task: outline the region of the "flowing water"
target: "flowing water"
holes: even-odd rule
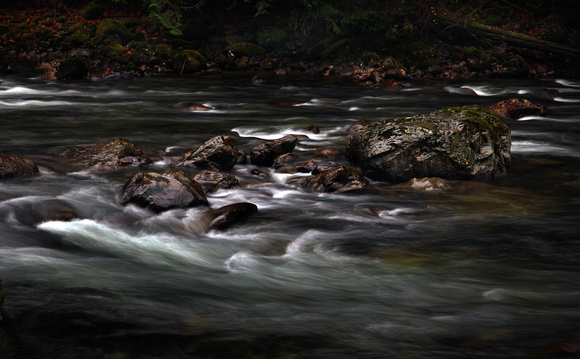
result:
[[[4,328],[0,335],[0,358],[490,358],[546,357],[580,351],[580,81],[565,80],[472,80],[454,83],[419,83],[404,91],[357,87],[337,80],[314,83],[304,80],[261,86],[247,86],[248,77],[212,77],[103,82],[59,83],[13,78],[0,79],[0,152],[26,154],[40,166],[38,177],[0,181],[0,274],[6,291]],[[450,106],[495,103],[514,96],[549,105],[548,115],[509,122],[513,138],[511,171],[505,176],[488,181],[452,182],[452,190],[415,193],[408,186],[374,182],[375,190],[366,194],[342,195],[307,193],[294,184],[302,175],[278,174],[266,169],[270,176],[255,177],[252,164],[236,165],[232,171],[244,184],[244,188],[219,191],[208,196],[212,208],[238,202],[253,202],[260,212],[232,229],[199,234],[197,226],[202,209],[177,209],[157,215],[143,209],[118,204],[121,187],[137,170],[105,175],[71,171],[53,152],[66,146],[94,144],[124,137],[136,143],[155,160],[149,169],[166,168],[172,156],[182,155],[215,135],[230,135],[244,150],[290,133],[302,135],[294,153],[303,159],[322,158],[319,149],[341,152],[334,160],[344,164],[345,130],[358,119],[376,120],[424,113]],[[73,208],[83,219],[67,222],[36,222],[38,205],[56,200]],[[193,102],[213,107],[209,112],[185,112],[182,105]],[[317,123],[322,133],[310,134],[305,128]]]

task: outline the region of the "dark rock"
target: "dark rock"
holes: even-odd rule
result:
[[[359,120],[349,127],[349,129],[343,134],[346,135],[351,136],[355,134],[357,131],[366,126],[372,123],[373,123],[373,121],[364,119],[360,119],[362,120]]]
[[[21,155],[7,154],[0,154],[0,178],[24,177],[31,176],[39,172],[37,167],[32,160],[26,157]]]
[[[79,80],[84,79],[88,74],[88,69],[85,63],[82,59],[73,57],[64,60],[59,63],[58,69],[55,75],[57,79],[62,81]]]
[[[22,224],[30,226],[34,226],[41,223],[49,221],[59,221],[68,222],[80,218],[76,211],[69,205],[66,202],[58,200],[46,200],[46,201],[23,204],[14,209],[14,213],[15,219]]]
[[[211,209],[204,213],[202,217],[202,222],[209,222],[209,229],[222,230],[229,228],[233,225],[245,220],[252,214],[257,212],[258,208],[255,204],[249,203],[237,203],[222,207],[218,209]]]
[[[202,169],[214,169],[224,171],[231,169],[234,166],[238,159],[238,153],[239,151],[234,140],[228,136],[217,136],[212,138],[196,149],[188,152],[183,156],[175,161],[174,161],[173,165],[177,167],[194,167]]]
[[[249,172],[253,175],[261,178],[265,180],[269,180],[271,178],[271,174],[268,172],[262,169],[258,168],[254,168]]]
[[[140,172],[133,176],[124,186],[122,192],[121,204],[126,205],[132,203],[159,213],[174,208],[180,208],[193,207],[199,205],[209,205],[206,196],[200,184],[195,181],[182,172],[170,169],[166,169],[159,172],[146,171]]]
[[[307,127],[306,130],[313,133],[314,134],[319,134],[320,132],[319,126],[315,124]]]
[[[220,189],[229,189],[241,186],[240,185],[240,181],[233,175],[228,173],[206,170],[194,176],[194,180],[198,182],[202,187],[205,193],[209,193],[218,191]]]
[[[287,153],[279,156],[274,160],[273,167],[277,169],[284,167],[286,167],[298,161],[299,159],[297,156],[291,153]]]
[[[250,153],[250,159],[252,164],[257,165],[265,166],[269,167],[273,165],[275,158],[281,155],[292,152],[298,142],[298,138],[293,135],[288,135],[279,139],[259,145],[253,148]]]
[[[527,116],[539,116],[544,115],[547,109],[546,106],[542,105],[534,104],[525,99],[512,98],[487,107],[487,109],[503,120],[509,119],[514,120]]]
[[[395,182],[403,182],[415,177],[440,177],[446,179],[486,178],[505,173],[510,162],[511,136],[509,128],[494,115],[479,106],[466,106],[439,110],[429,114],[397,119],[378,121],[363,128],[350,138],[346,150],[346,157],[352,162],[360,166],[364,175],[375,180],[385,180]]]
[[[75,161],[75,166],[93,173],[98,174],[119,171],[139,167],[151,163],[151,159],[143,155],[143,151],[132,142],[121,138],[91,146],[78,146],[67,148],[60,154]]]
[[[213,108],[212,107],[197,103],[187,103],[180,107],[181,111],[192,112],[203,112],[213,110]]]
[[[355,168],[348,166],[339,166],[310,177],[309,176],[301,186],[306,189],[317,192],[342,193],[362,192],[368,189],[369,183],[367,179]]]
[[[335,167],[338,167],[336,163],[332,161],[324,160],[313,159],[295,166],[298,172],[305,173],[311,173],[315,175],[321,172],[329,170]]]
[[[437,191],[446,190],[452,188],[452,187],[449,181],[436,177],[426,177],[424,178],[414,178],[407,182],[406,186],[415,191]]]

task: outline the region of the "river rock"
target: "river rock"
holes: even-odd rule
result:
[[[295,166],[298,172],[305,173],[311,173],[315,175],[321,172],[326,171],[338,166],[335,162],[327,160],[313,159],[304,162],[299,164]]]
[[[240,185],[240,182],[234,175],[227,173],[216,171],[204,170],[204,171],[194,176],[194,180],[198,182],[202,187],[205,193],[210,193],[218,191],[220,189],[229,189],[241,186]]]
[[[121,204],[125,205],[131,203],[151,210],[157,213],[175,208],[181,208],[192,207],[200,205],[208,205],[208,201],[204,192],[200,184],[189,177],[183,172],[171,169],[166,169],[160,172],[146,171],[142,171],[133,176],[123,187],[122,192]]]
[[[94,174],[99,174],[112,172],[134,168],[146,165],[151,163],[151,159],[143,155],[143,151],[132,142],[125,139],[119,138],[111,141],[91,146],[78,146],[66,148],[61,155],[75,161],[75,166]]]
[[[516,120],[526,116],[539,116],[544,115],[547,109],[545,105],[534,104],[528,100],[524,99],[512,98],[487,107],[487,109],[503,120]]]
[[[80,218],[77,212],[69,205],[65,201],[54,199],[22,204],[14,209],[14,217],[19,223],[30,226],[34,226],[41,223],[49,221],[59,221],[68,222]]]
[[[436,177],[426,177],[424,178],[414,178],[409,181],[406,185],[411,189],[415,191],[424,191],[428,192],[433,191],[440,191],[445,190],[453,188],[452,187],[449,181]]]
[[[467,106],[439,110],[432,113],[410,117],[379,121],[368,125],[351,137],[346,147],[346,157],[352,162],[360,166],[364,175],[375,180],[384,180],[394,182],[404,182],[416,177],[438,177],[446,179],[461,179],[486,178],[505,173],[510,163],[511,135],[509,128],[494,115],[480,106]]]
[[[272,166],[277,169],[290,166],[294,163],[298,161],[299,159],[297,156],[291,153],[286,153],[275,158],[274,162]]]
[[[0,178],[24,177],[31,176],[39,172],[37,167],[32,160],[26,157],[21,155],[9,154],[0,154]]]
[[[270,167],[272,166],[277,156],[292,152],[298,142],[298,138],[294,135],[288,135],[274,141],[270,141],[252,148],[250,155],[251,164]]]
[[[220,230],[227,229],[233,225],[245,220],[252,214],[257,212],[258,208],[255,204],[249,203],[236,203],[216,209],[211,209],[205,212],[202,217],[202,221],[206,222],[209,229]]]
[[[364,127],[373,122],[374,121],[364,119],[360,119],[362,120],[359,120],[352,125],[351,125],[347,131],[345,131],[344,135],[351,136]]]
[[[369,183],[367,179],[362,175],[358,169],[348,166],[339,166],[326,171],[325,171],[313,176],[309,177],[303,182],[302,187],[308,190],[317,192],[340,193],[362,192],[368,189]]]
[[[238,159],[238,148],[234,140],[228,136],[216,136],[207,141],[198,148],[188,152],[180,158],[174,161],[173,165],[177,167],[194,167],[202,169],[212,169],[222,171],[226,171],[232,168],[236,163]]]

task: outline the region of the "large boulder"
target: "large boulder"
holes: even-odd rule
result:
[[[510,162],[511,134],[509,128],[494,115],[480,106],[466,106],[439,110],[432,113],[410,117],[378,121],[364,127],[351,137],[346,147],[346,156],[352,162],[360,166],[364,175],[375,180],[384,180],[394,182],[404,182],[416,177],[437,177],[448,179],[488,178],[506,172]]]
[[[350,126],[349,129],[343,134],[346,135],[351,136],[364,127],[373,122],[373,121],[365,119],[360,119],[362,120],[359,120]]]
[[[37,167],[32,160],[26,157],[21,155],[7,154],[0,154],[0,178],[24,177],[31,176],[39,172]]]
[[[151,159],[143,155],[143,151],[135,144],[128,140],[119,138],[111,141],[90,146],[78,146],[66,148],[61,155],[75,161],[74,166],[95,174],[107,173],[139,167],[151,163]]]
[[[252,148],[250,155],[251,164],[270,167],[273,165],[276,158],[284,154],[292,152],[298,142],[298,138],[294,135],[288,135],[276,140],[267,142]]]
[[[239,187],[240,183],[238,179],[233,175],[228,173],[216,171],[205,170],[194,176],[194,180],[199,183],[202,187],[205,193],[209,193],[218,191],[220,189],[229,189]]]
[[[231,169],[236,163],[238,159],[238,148],[234,140],[228,136],[216,136],[207,141],[198,148],[188,152],[186,154],[174,161],[173,165],[177,167],[194,167],[202,169],[213,169],[223,171]]]
[[[503,120],[516,120],[526,116],[540,116],[545,114],[547,107],[543,105],[535,104],[525,99],[512,98],[487,107],[487,109]]]
[[[140,172],[133,176],[123,187],[122,192],[121,205],[132,203],[151,210],[158,213],[175,208],[180,208],[193,207],[199,205],[208,205],[208,201],[201,185],[182,172],[171,169],[166,169],[160,172],[146,171]]]
[[[358,169],[348,166],[339,166],[328,170],[321,172],[316,175],[309,177],[303,182],[302,187],[305,189],[317,192],[338,193],[347,193],[362,192],[368,189],[369,183],[367,179],[362,175]]]

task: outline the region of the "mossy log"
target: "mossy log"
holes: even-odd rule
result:
[[[580,57],[580,50],[556,43],[542,40],[520,33],[503,29],[496,27],[487,25],[474,21],[470,21],[446,14],[444,15],[437,15],[437,23],[447,28],[452,27],[460,27],[465,29],[472,34],[482,36],[491,40],[502,41],[517,46],[554,54],[578,58]]]

